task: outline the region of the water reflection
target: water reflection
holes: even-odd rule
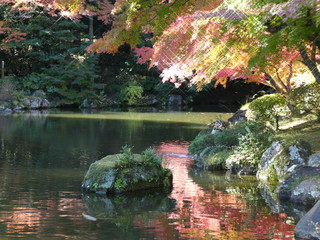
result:
[[[285,224],[286,214],[273,214],[261,197],[255,180],[250,178],[240,178],[191,169],[192,159],[184,157],[187,153],[187,143],[172,141],[179,139],[191,140],[199,131],[192,125],[174,122],[139,121],[98,119],[52,118],[40,115],[35,117],[17,116],[0,116],[0,239],[32,239],[56,240],[60,239],[95,240],[108,238],[114,240],[165,239],[293,239],[293,226]],[[90,163],[108,154],[116,153],[126,143],[135,145],[134,150],[138,152],[153,144],[157,147],[157,152],[165,154],[166,164],[173,172],[174,188],[170,194],[157,190],[141,195],[121,195],[105,198],[82,196],[80,190],[81,181]],[[94,217],[97,221],[91,221],[83,217],[83,213]]]
[[[260,194],[257,187],[257,182],[252,178],[241,178],[234,176],[225,176],[220,174],[197,170],[191,171],[189,175],[191,159],[182,158],[178,158],[167,156],[167,163],[173,173],[174,188],[171,197],[177,201],[177,208],[169,216],[169,218],[181,237],[191,239],[293,239],[293,232],[294,226],[285,223],[286,218],[286,214],[272,214],[261,198]],[[165,143],[159,146],[159,152],[173,152],[181,154],[187,154],[187,146],[185,143],[179,144]]]

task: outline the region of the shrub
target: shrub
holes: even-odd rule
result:
[[[234,148],[232,154],[227,158],[226,162],[226,166],[228,169],[232,169],[238,171],[241,169],[246,168],[250,168],[254,173],[257,169],[257,167],[263,152],[267,149],[270,143],[270,141],[261,141],[251,134],[246,134],[248,135],[244,135],[239,138],[239,145],[235,147]]]
[[[225,129],[222,131],[214,135],[214,141],[216,145],[230,146],[235,146],[239,144],[239,137],[243,135],[245,135],[249,133],[253,134],[258,138],[262,140],[263,139],[268,138],[271,134],[272,136],[272,130],[264,125],[264,124],[260,122],[248,121],[246,122],[241,122],[237,124],[230,128]]]
[[[122,169],[131,167],[139,165],[142,166],[161,166],[162,159],[161,156],[155,154],[155,151],[152,147],[148,148],[141,153],[140,157],[132,152],[133,147],[126,145],[125,144],[120,152],[121,153],[118,158],[116,164],[117,168],[122,168]]]
[[[289,95],[288,100],[287,98],[287,103],[290,109],[294,115],[299,116],[309,114],[313,114],[317,116],[318,120],[320,120],[320,89],[319,84],[315,82],[315,83],[310,84],[299,88],[294,89]]]
[[[278,121],[280,116],[282,116],[286,115],[289,111],[288,107],[287,107],[285,98],[283,97],[279,94],[272,94],[268,95],[265,95],[256,99],[249,104],[249,108],[248,117],[249,120],[258,121],[264,122],[265,123],[269,122],[274,129],[278,129],[279,126]]]
[[[189,151],[201,152],[207,148],[206,154],[197,159],[198,163],[208,169],[227,169],[225,168],[233,169],[237,171],[244,168],[251,169],[251,172],[255,172],[259,161],[262,154],[271,143],[274,133],[271,128],[269,128],[260,122],[249,121],[236,124],[232,128],[226,129],[214,135],[206,134],[197,136],[190,146]],[[211,144],[211,147],[207,144]]]
[[[210,146],[214,146],[214,135],[210,134],[202,134],[204,135],[199,135],[193,140],[189,146],[188,151],[192,154],[198,154],[202,152],[206,147]]]
[[[12,81],[11,77],[6,77],[2,79],[1,78],[0,85],[0,103],[4,101],[11,101],[13,98],[14,97],[12,93],[15,91],[16,87],[14,83]]]
[[[230,157],[233,152],[230,150],[222,150],[224,151],[217,152],[213,154],[210,154],[203,162],[204,167],[208,169],[217,169],[219,170],[226,169],[226,158],[227,160],[229,156]]]
[[[143,89],[137,82],[129,82],[127,86],[122,89],[120,95],[120,101],[121,101],[128,104],[129,105],[135,105],[139,104],[139,100],[141,100],[142,99]]]

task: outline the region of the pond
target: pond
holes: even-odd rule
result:
[[[188,141],[192,140],[204,126],[205,123],[218,119],[227,119],[231,114],[217,113],[192,113],[188,112],[150,113],[98,112],[94,114],[87,114],[71,112],[42,113],[33,112],[15,115],[0,116],[0,239],[113,239],[117,240],[156,239],[293,239],[293,225],[287,224],[287,215],[283,213],[273,213],[262,198],[255,177],[239,177],[223,173],[217,173],[191,168],[192,159],[187,156]],[[172,170],[174,175],[174,186],[172,192],[165,192],[156,190],[135,194],[124,194],[111,197],[100,197],[83,194],[80,188],[83,177],[90,164],[106,155],[117,153],[124,144],[132,145],[135,152],[140,152],[151,145],[163,154],[166,166]]]

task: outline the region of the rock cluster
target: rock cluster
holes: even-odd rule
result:
[[[295,203],[307,205],[313,204],[320,199],[320,188],[318,187],[320,182],[320,153],[311,154],[311,149],[308,143],[301,141],[297,141],[296,143],[287,145],[276,141],[263,153],[260,163],[258,167],[257,178],[263,181],[271,182],[277,186],[276,191],[279,198],[282,199],[290,200]]]

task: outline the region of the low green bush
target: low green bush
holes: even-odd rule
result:
[[[191,143],[188,148],[189,153],[194,154],[200,154],[206,147],[210,146],[214,146],[214,135],[210,134],[204,134],[200,135],[197,135],[195,139],[191,141]]]
[[[280,116],[284,116],[289,113],[289,109],[286,104],[286,99],[279,94],[271,94],[269,95],[265,95],[256,99],[249,104],[248,110],[248,119],[253,121],[257,121],[265,123],[270,123],[271,125],[274,129],[278,129],[279,125],[278,123],[279,119]]]
[[[297,116],[301,116],[309,114],[312,114],[317,116],[318,120],[320,120],[320,88],[319,84],[315,82],[299,88],[294,89],[289,95],[287,99],[287,103],[289,107],[293,114]]]
[[[274,131],[260,122],[247,121],[239,123],[214,135],[208,134],[198,135],[192,142],[189,147],[189,152],[194,153],[200,153],[206,148],[205,154],[203,154],[197,159],[198,163],[208,169],[233,169],[237,171],[244,168],[251,168],[253,173],[256,169],[262,154],[270,144],[274,135]]]
[[[136,157],[138,156],[132,152],[133,147],[126,145],[125,144],[120,152],[121,153],[118,158],[116,162],[117,169],[118,168],[128,168],[139,165],[142,166],[161,166],[162,159],[160,155],[155,154],[155,151],[152,147],[148,148],[141,153],[140,157]]]
[[[252,169],[252,172],[256,172],[258,164],[263,153],[269,146],[271,142],[272,141],[262,141],[257,138],[254,135],[250,134],[246,134],[248,135],[244,135],[239,138],[239,145],[233,148],[232,154],[226,160],[226,166],[228,169],[232,169],[236,171],[240,171],[238,170],[245,168],[249,169],[248,168]]]
[[[239,145],[239,137],[243,135],[245,135],[249,133],[255,135],[255,137],[262,140],[262,139],[267,138],[271,135],[273,131],[262,123],[260,122],[248,121],[246,122],[241,122],[237,124],[230,128],[225,129],[222,131],[214,135],[214,141],[216,145],[221,145],[230,147]]]
[[[226,169],[226,159],[227,159],[232,155],[233,151],[229,150],[224,150],[222,151],[213,153],[215,154],[210,154],[208,157],[203,160],[203,166],[207,169],[212,169],[221,170]]]

